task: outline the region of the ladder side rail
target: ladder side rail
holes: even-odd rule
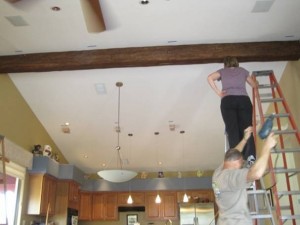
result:
[[[282,215],[281,212],[280,203],[280,199],[278,195],[277,196],[278,191],[277,186],[277,180],[272,159],[272,157],[270,154],[269,161],[269,165],[271,180],[273,182],[272,187],[272,191],[274,194],[275,202],[274,206],[275,206],[276,213],[279,223],[279,225],[283,225],[283,221],[281,219]],[[275,98],[274,94],[274,88],[271,86],[272,97]],[[273,84],[272,83],[270,75],[273,74],[271,73],[273,72],[269,73],[269,78],[270,84]],[[275,103],[277,102],[272,102]]]
[[[256,133],[257,135],[256,128],[256,122],[257,124],[256,117],[256,97],[254,97],[258,94],[256,94],[257,90],[257,88],[252,88],[252,103],[253,107],[252,112],[252,120],[253,132],[254,142],[255,144],[257,140]],[[253,78],[256,83],[256,79],[254,75]]]
[[[278,91],[280,88],[278,83],[273,72],[270,75],[270,80],[271,84],[274,84],[274,88],[272,88],[272,94],[274,99],[277,91],[277,93],[279,96],[279,97],[283,98],[282,104],[285,105],[283,104],[287,105],[282,92],[278,93],[280,92]],[[292,195],[288,195],[288,199],[290,204],[290,209],[291,215],[295,215]],[[287,189],[287,191],[291,191],[291,187],[290,182],[289,175],[286,171],[285,176],[286,183]],[[282,156],[283,166],[286,170],[288,168],[286,156],[285,152],[282,152]],[[283,134],[279,134],[279,138],[280,144],[281,149],[284,149],[284,143]],[[278,129],[279,130],[281,130],[281,124],[279,116],[278,118],[276,118]],[[274,108],[277,115],[279,112],[278,106],[277,102],[274,102]],[[296,222],[293,218],[292,223],[295,225],[296,225]],[[286,111],[287,112],[291,112],[286,108],[284,107]],[[278,195],[278,192],[276,192],[276,195]],[[274,90],[276,87],[276,93],[275,90]]]
[[[268,166],[269,168],[269,172],[271,179],[272,183],[272,187],[271,188],[273,194],[274,192],[273,198],[274,196],[274,205],[278,221],[279,225],[283,225],[283,221],[280,218],[282,217],[280,205],[280,200],[278,195],[278,191],[276,183],[276,176],[275,172],[273,168],[273,164],[271,156],[269,156]]]
[[[290,113],[289,118],[288,116],[291,125],[294,130],[296,130],[296,133],[295,134],[299,144],[300,144],[300,133],[298,129],[297,130],[297,126],[294,118],[291,113]],[[283,98],[283,103],[282,103],[284,107],[286,112],[290,112],[291,112],[291,111],[288,105],[286,100],[283,95],[283,93],[279,85],[277,85],[277,90],[279,97]],[[272,80],[278,84],[278,83],[274,74],[273,72],[272,74]]]
[[[256,95],[258,99],[258,88],[256,87],[257,88],[252,88],[252,103],[253,107],[252,112],[252,118],[253,134],[254,142],[255,144],[257,140],[256,133],[257,133],[256,130]],[[257,204],[257,200],[255,198],[255,211],[258,212],[258,208],[256,204]],[[258,225],[258,219],[254,219],[254,225]],[[256,80],[256,76],[252,75],[252,77],[255,83],[257,82]],[[254,180],[254,186],[256,189],[256,183]]]
[[[272,188],[271,188],[273,193],[278,193],[277,187],[276,184],[276,176],[273,168],[273,164],[271,155],[270,155],[268,160],[268,164],[269,172],[272,184]],[[279,198],[277,194],[274,194],[274,204],[277,217],[278,221],[278,225],[283,225],[283,221],[279,218],[281,218],[281,214],[280,203]],[[259,117],[260,115],[260,120],[261,124],[263,124],[265,120],[264,115],[262,108],[262,104],[258,89],[258,86],[255,90],[256,96],[257,97],[256,99],[258,107]],[[257,77],[255,76],[254,76],[255,78]],[[269,74],[268,76],[270,77]]]
[[[256,79],[256,77],[253,73],[252,77],[255,83],[257,83],[257,87],[252,88],[252,100],[253,110],[252,117],[253,131],[254,143],[257,143],[257,120],[256,113],[258,109],[260,120],[263,120],[264,122],[264,119],[262,107],[260,96],[259,94],[258,83]]]
[[[264,122],[264,119],[262,106],[261,99],[259,94],[259,90],[257,86],[256,88],[252,88],[254,89],[254,95],[253,93],[254,98],[256,97],[257,105],[260,118],[261,124],[265,123]],[[254,81],[257,82],[256,77],[257,76],[252,76],[254,77]],[[256,131],[254,128],[255,136],[256,138]],[[255,117],[255,121],[256,121],[256,117],[254,114],[253,117]],[[255,99],[254,100],[253,98],[253,103],[255,103]],[[256,114],[256,111],[253,112]]]
[[[260,178],[260,180],[261,186],[264,191],[264,195],[265,199],[264,199],[266,203],[267,208],[269,213],[272,214],[272,213],[271,204],[271,200],[268,196],[266,186],[265,188],[265,184],[263,178]],[[272,215],[271,220],[272,225],[275,225],[275,221],[274,220],[273,215]]]
[[[5,156],[5,152],[4,137],[0,135],[0,141],[1,149],[0,160],[2,161],[3,179],[3,184],[4,198],[5,216],[5,225],[8,225],[8,221],[7,204],[7,179],[6,168],[6,164],[7,160]]]
[[[256,144],[256,138],[257,134],[256,129],[256,101],[257,103],[257,109],[259,113],[260,119],[260,123],[263,124],[265,120],[264,113],[263,114],[262,104],[259,92],[259,88],[257,84],[257,87],[255,88],[253,88],[253,116],[255,123],[254,122],[254,127],[255,129],[253,130],[255,141]],[[273,169],[273,164],[272,159],[270,154],[268,161],[268,165],[270,172],[271,182],[273,183],[272,187],[273,185],[272,191],[273,189],[274,193],[277,193],[277,188],[275,184],[276,184],[276,180],[275,173],[270,171],[274,170]],[[279,219],[281,216],[280,205],[278,196],[276,197],[275,198],[275,207]],[[258,84],[258,82],[257,82],[255,73],[254,72],[252,78],[253,76],[254,81]],[[277,220],[279,221],[279,225],[283,225],[282,221],[281,220]],[[257,224],[257,220],[255,220],[255,224]],[[272,222],[274,221],[272,218]]]
[[[277,82],[273,79],[274,75],[275,74],[270,74],[270,82],[272,87],[271,89],[272,93],[272,97],[275,98],[276,98],[277,88],[279,86]],[[278,134],[279,138],[280,148],[283,149],[284,149],[284,141],[283,136],[282,134]],[[286,169],[288,168],[287,165],[285,152],[282,152],[283,162],[284,168]],[[274,110],[276,114],[279,114],[278,102],[273,102]],[[281,122],[279,117],[276,118],[277,128],[279,131],[282,130],[281,126]],[[288,179],[287,182],[289,182]],[[274,166],[276,166],[275,164]]]

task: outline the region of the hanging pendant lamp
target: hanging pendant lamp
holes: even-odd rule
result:
[[[97,174],[105,180],[110,182],[117,183],[126,182],[132,179],[136,176],[137,176],[137,172],[129,170],[124,170],[123,167],[123,162],[121,158],[120,151],[121,147],[120,146],[120,142],[119,138],[121,129],[120,128],[120,89],[123,85],[123,83],[121,82],[117,82],[116,85],[118,88],[118,113],[117,130],[116,128],[117,136],[117,144],[116,148],[117,152],[117,159],[120,165],[120,169],[100,170],[102,171],[97,172]]]

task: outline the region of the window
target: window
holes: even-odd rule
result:
[[[15,225],[20,224],[21,210],[21,206],[23,195],[23,191],[25,172],[25,168],[11,162],[6,164],[6,195],[4,192],[4,183],[2,167],[2,163],[0,163],[1,166],[0,171],[0,224],[6,224],[6,219],[9,225]]]

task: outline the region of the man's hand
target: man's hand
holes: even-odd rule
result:
[[[275,139],[274,134],[275,133],[271,132],[266,139],[265,144],[266,147],[271,150],[273,148],[276,146],[277,142],[276,137]]]
[[[237,146],[233,147],[236,149],[241,152],[242,152],[244,147],[247,143],[247,142],[251,135],[253,130],[252,126],[250,126],[244,130],[244,135],[242,139]]]
[[[244,130],[244,134],[243,139],[246,141],[249,139],[253,131],[253,127],[251,126],[250,126]]]

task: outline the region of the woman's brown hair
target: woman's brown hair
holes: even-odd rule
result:
[[[224,58],[224,66],[225,68],[232,67],[239,67],[239,63],[236,57],[234,57],[228,56]]]

